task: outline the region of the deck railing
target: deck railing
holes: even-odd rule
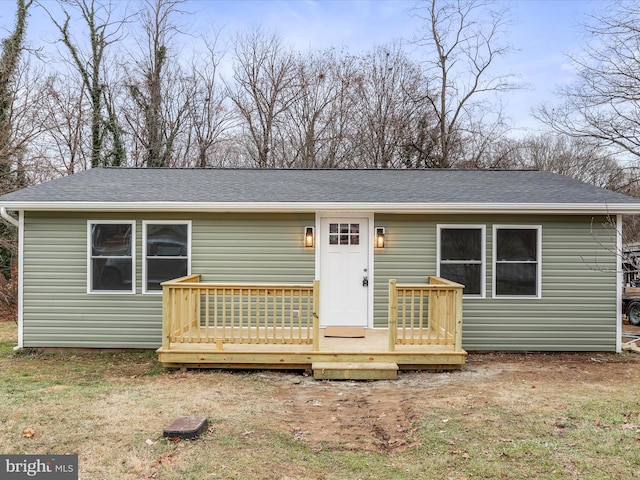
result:
[[[393,279],[389,281],[389,350],[394,351],[397,345],[446,345],[453,346],[455,351],[462,351],[462,294],[464,286],[436,276],[430,276],[428,284],[406,284],[400,285]]]
[[[232,284],[200,283],[201,275],[191,275],[163,283],[163,348],[168,350],[173,345],[183,343],[202,343],[215,344],[220,351],[224,344],[312,344],[314,350],[318,350],[319,328],[318,308],[319,304],[319,285],[317,280],[310,284]]]

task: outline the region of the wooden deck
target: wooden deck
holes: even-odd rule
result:
[[[436,369],[457,368],[464,364],[466,356],[465,350],[456,351],[449,345],[398,345],[394,351],[388,351],[389,329],[366,329],[364,338],[346,338],[324,337],[324,329],[320,329],[319,350],[314,350],[313,345],[279,344],[243,344],[239,343],[223,344],[221,349],[209,343],[186,343],[179,345],[174,344],[169,351],[161,348],[157,351],[159,360],[167,367],[218,368],[311,369],[312,364],[317,362],[386,363],[396,363],[400,369]]]
[[[366,329],[362,338],[324,337],[325,329],[319,328],[318,299],[319,285],[317,281],[309,285],[239,285],[200,283],[200,275],[193,275],[163,284],[163,346],[157,350],[159,360],[164,366],[174,368],[296,369],[313,370],[317,378],[394,378],[398,369],[447,369],[458,368],[465,363],[466,353],[461,347],[462,309],[462,286],[433,276],[426,285],[397,285],[394,279],[389,283],[389,328]]]

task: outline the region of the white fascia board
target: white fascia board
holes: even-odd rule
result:
[[[596,215],[640,214],[640,204],[627,203],[613,204],[567,203],[562,204],[528,203],[383,203],[337,202],[167,202],[7,202],[1,205],[8,210],[41,211],[141,212],[285,212],[340,211],[359,212],[433,214],[462,214],[466,213],[483,214],[503,213],[526,214],[592,214]]]

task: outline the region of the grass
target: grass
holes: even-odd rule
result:
[[[447,374],[418,373],[401,375],[399,382],[315,382],[296,373],[203,371],[176,372],[162,370],[151,353],[52,353],[14,352],[16,325],[0,322],[0,453],[79,453],[80,479],[341,479],[603,479],[634,478],[640,468],[640,398],[637,355],[609,355],[590,363],[590,356],[580,356],[567,365],[556,365],[552,355],[470,361],[462,372]],[[327,400],[330,394],[370,400],[352,411],[375,419],[398,409],[393,405],[411,405],[411,435],[404,448],[384,450],[382,441],[369,438],[351,439],[349,429],[340,432],[345,441],[323,441],[322,429],[334,428],[329,416],[342,413]],[[162,438],[162,429],[178,416],[207,414],[211,428],[199,440],[174,442]],[[315,406],[307,398],[329,405],[327,417],[295,417],[308,438],[301,440],[292,435],[291,412],[294,406],[311,411]]]

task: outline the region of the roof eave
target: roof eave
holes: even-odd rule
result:
[[[559,204],[531,203],[386,203],[348,202],[166,202],[52,202],[17,201],[13,202],[4,202],[0,206],[12,211],[54,211],[77,212],[89,211],[96,212],[259,212],[300,212],[333,211],[392,213],[408,213],[459,214],[470,213],[477,214],[506,213],[533,214],[640,214],[640,203],[617,203],[613,204],[593,203],[565,203]]]

